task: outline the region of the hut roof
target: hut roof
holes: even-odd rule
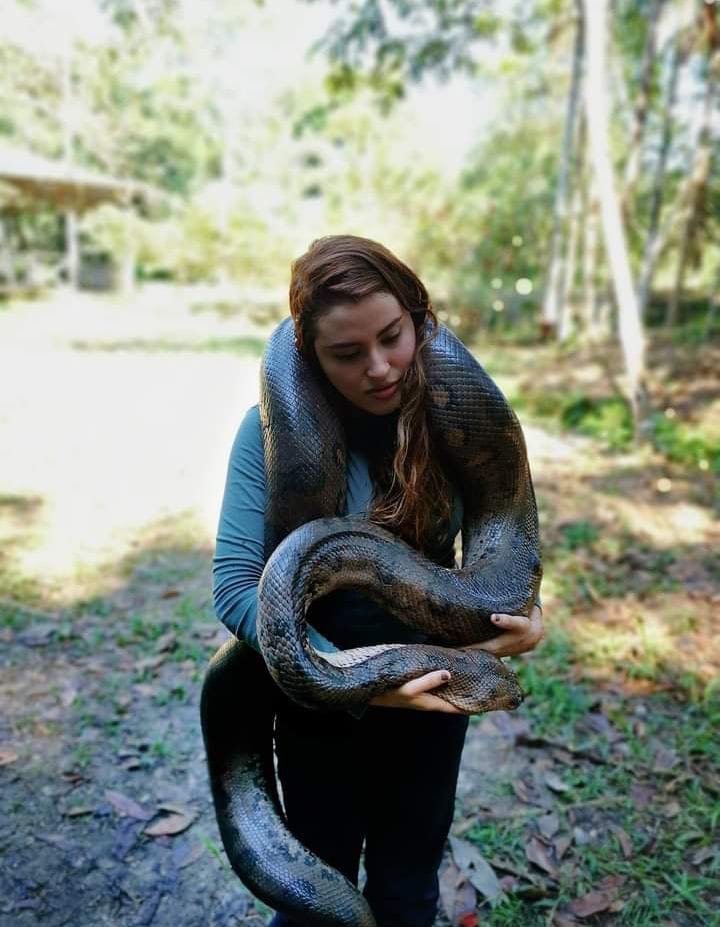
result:
[[[54,160],[29,152],[0,146],[0,181],[23,194],[25,201],[49,203],[61,209],[72,209],[81,212],[105,202],[125,203],[134,196],[144,194],[144,185],[137,182],[116,178]]]

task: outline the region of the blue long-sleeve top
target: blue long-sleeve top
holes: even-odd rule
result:
[[[214,581],[214,602],[217,615],[234,635],[259,650],[256,628],[258,584],[265,564],[264,547],[264,524],[266,485],[263,444],[259,409],[257,404],[248,410],[240,426],[232,448],[220,518],[213,569]],[[406,626],[364,596],[351,590],[337,590],[314,604],[308,613],[310,641],[317,650],[328,651],[385,642],[419,642],[425,639],[421,634]],[[362,452],[362,427],[358,427],[358,435],[354,435],[351,426],[347,431],[348,450],[347,481],[347,514],[367,514],[372,498],[372,487],[367,456]],[[462,502],[456,492],[445,544],[445,553],[437,562],[453,562],[453,545],[462,523]]]

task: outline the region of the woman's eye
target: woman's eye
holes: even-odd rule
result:
[[[360,355],[360,351],[355,351],[349,354],[334,355],[334,358],[339,361],[349,361],[355,359]],[[401,332],[398,331],[390,335],[384,336],[382,343],[385,345],[392,344],[396,342],[400,336]]]

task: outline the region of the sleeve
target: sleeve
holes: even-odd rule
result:
[[[265,564],[264,549],[264,522],[266,489],[263,444],[259,408],[255,405],[246,414],[240,426],[232,447],[220,516],[213,567],[213,600],[216,614],[232,634],[260,652],[256,629],[258,584]],[[309,626],[308,633],[311,643],[317,650],[333,652],[338,649]]]

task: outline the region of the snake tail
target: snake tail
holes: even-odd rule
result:
[[[212,659],[205,677],[201,700],[201,721],[213,798],[222,841],[233,870],[257,898],[294,920],[308,927],[377,927],[366,900],[350,881],[302,845],[290,832],[281,807],[274,770],[272,750],[272,731],[278,696],[261,658],[248,646],[232,639]]]

